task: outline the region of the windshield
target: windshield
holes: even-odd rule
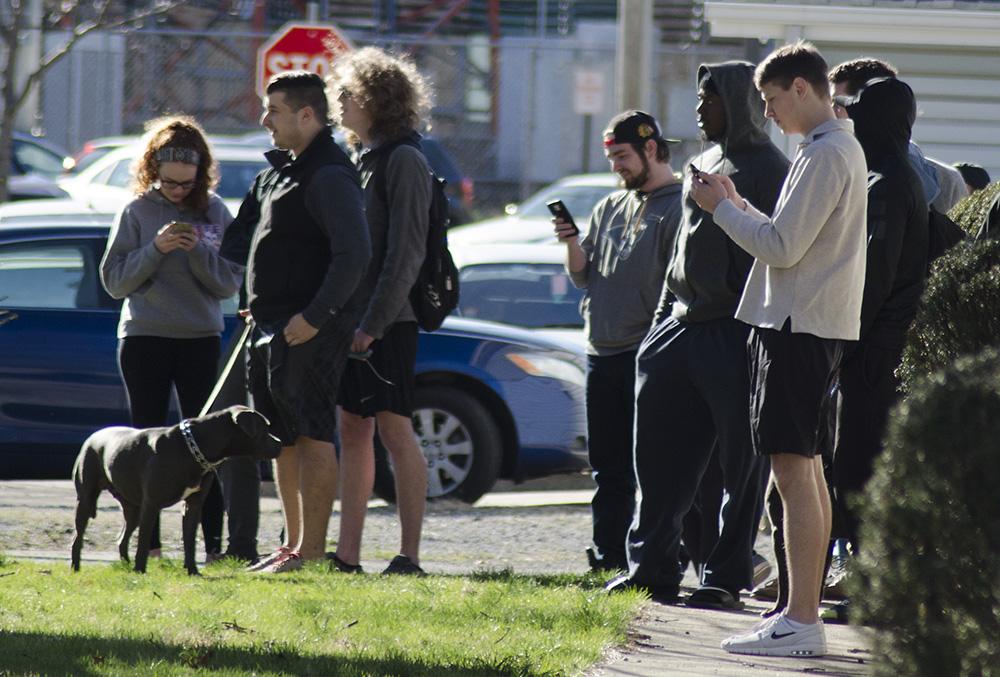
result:
[[[268,165],[263,159],[259,161],[219,161],[219,167],[220,179],[215,191],[222,199],[241,199],[246,195],[257,174]]]
[[[561,264],[496,263],[466,266],[460,270],[460,295],[458,315],[531,328],[582,327],[583,321],[579,312],[579,304],[584,292],[573,286]]]
[[[577,185],[565,185],[555,184],[540,191],[526,200],[518,206],[517,216],[550,219],[551,215],[545,203],[558,199],[562,200],[580,227],[587,222],[594,207],[602,198],[617,189],[613,186]]]

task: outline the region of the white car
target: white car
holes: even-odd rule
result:
[[[511,325],[570,340],[582,347],[584,343],[583,322],[579,307],[584,291],[574,286],[564,268],[565,245],[507,243],[496,245],[477,244],[449,246],[459,272],[460,296],[455,315]]]
[[[117,148],[105,154],[78,174],[62,179],[59,184],[75,201],[101,213],[114,213],[135,197],[130,187],[132,165],[143,149],[140,144],[131,144]],[[252,146],[217,145],[213,149],[213,154],[219,166],[220,180],[215,190],[224,201],[232,214],[236,214],[243,199],[257,173],[268,166],[263,154],[268,148]]]
[[[505,209],[506,215],[449,229],[448,237],[450,245],[462,246],[473,244],[519,242],[523,243],[555,241],[550,213],[545,203],[558,199],[563,201],[579,227],[584,231],[592,210],[598,201],[619,187],[619,178],[610,172],[567,176],[542,189],[521,203],[508,205]]]

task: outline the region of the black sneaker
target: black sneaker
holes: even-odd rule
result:
[[[426,572],[408,557],[400,554],[394,557],[386,568],[382,573],[384,575],[406,575],[427,576]]]
[[[352,565],[345,562],[339,558],[335,552],[328,552],[324,554],[330,570],[336,570],[343,573],[354,574],[363,574],[364,572],[362,567],[360,564]]]

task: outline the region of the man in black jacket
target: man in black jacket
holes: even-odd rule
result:
[[[275,462],[275,473],[285,521],[284,543],[277,551],[254,566],[256,570],[278,573],[301,568],[303,560],[323,558],[329,518],[337,487],[337,461],[334,446],[338,386],[361,308],[353,295],[372,254],[358,176],[349,159],[332,139],[324,81],[313,73],[290,72],[277,75],[268,83],[261,123],[270,133],[277,149],[265,154],[272,167],[259,174],[220,247],[222,256],[247,265],[246,287],[253,326],[249,355],[249,385],[255,407],[271,420],[272,432],[283,441],[282,453]]]
[[[745,354],[749,327],[733,318],[754,258],[734,244],[690,196],[692,175],[686,176],[683,191],[683,213],[657,316],[638,353],[634,460],[641,496],[628,540],[629,574],[612,581],[607,589],[646,588],[656,600],[676,598],[682,574],[678,561],[682,521],[692,506],[716,444],[727,498],[721,512],[722,527],[716,544],[704,556],[702,586],[687,603],[708,608],[740,608],[739,591],[750,586],[752,545],[760,513],[760,492],[765,463],[753,454],[748,416],[750,386]],[[762,101],[753,84],[754,65],[742,61],[699,66],[697,120],[705,138],[717,144],[691,160],[699,171],[729,175],[740,191],[751,195],[754,203],[769,211],[773,210],[790,163],[765,134]]]
[[[854,96],[837,96],[834,102],[845,107],[854,124],[855,134],[864,151],[869,172],[867,221],[868,243],[859,341],[847,347],[841,366],[833,466],[834,500],[854,549],[858,550],[858,516],[851,501],[864,487],[872,473],[873,462],[882,449],[882,439],[889,411],[896,400],[899,382],[894,373],[900,362],[907,332],[916,313],[924,286],[928,251],[928,213],[921,183],[906,156],[916,111],[914,94],[907,84],[890,76],[871,80]]]

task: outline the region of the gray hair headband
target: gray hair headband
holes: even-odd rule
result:
[[[196,150],[188,148],[169,147],[159,149],[155,156],[156,162],[159,164],[170,162],[176,162],[194,165],[198,165],[200,161],[200,155]]]

